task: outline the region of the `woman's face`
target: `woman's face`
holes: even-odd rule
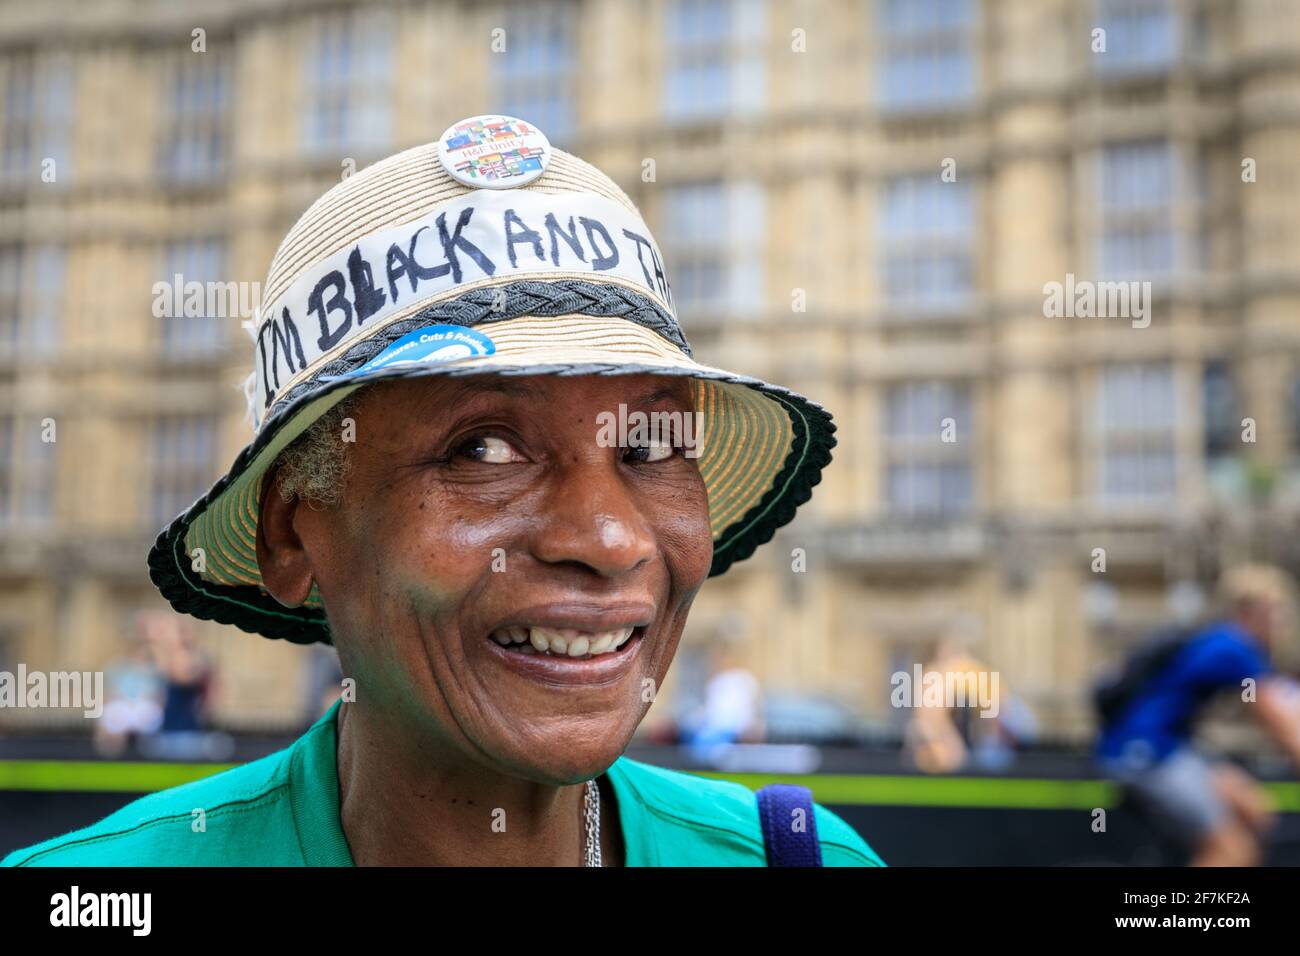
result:
[[[346,673],[357,680],[357,703],[377,702],[404,726],[408,723],[493,768],[542,782],[571,783],[594,776],[621,754],[661,685],[676,649],[690,604],[707,576],[713,553],[706,494],[696,460],[677,448],[604,447],[597,415],[693,411],[693,383],[686,378],[630,376],[417,378],[379,384],[363,391],[355,415],[355,442],[348,447],[350,467],[340,504],[325,509],[294,505],[292,520],[327,610]]]

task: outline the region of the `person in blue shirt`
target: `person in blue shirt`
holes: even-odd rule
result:
[[[1235,765],[1211,760],[1192,744],[1193,722],[1206,703],[1220,692],[1233,690],[1294,763],[1300,768],[1300,716],[1292,682],[1276,673],[1270,660],[1292,625],[1294,608],[1288,579],[1278,568],[1246,564],[1225,572],[1218,589],[1223,616],[1193,633],[1147,674],[1129,698],[1101,730],[1097,756],[1109,776],[1129,788],[1136,801],[1190,851],[1192,865],[1258,865],[1272,816],[1266,796],[1251,776]]]

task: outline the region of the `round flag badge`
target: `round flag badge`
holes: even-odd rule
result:
[[[438,140],[438,152],[441,163],[452,177],[463,184],[476,188],[505,189],[527,184],[541,175],[551,159],[551,146],[546,136],[532,124],[514,117],[499,115],[481,115],[462,120],[449,127]]]

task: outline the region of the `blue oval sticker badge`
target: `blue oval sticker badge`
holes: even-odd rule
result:
[[[356,376],[383,369],[449,362],[471,357],[490,355],[495,352],[495,345],[489,337],[471,328],[449,325],[434,325],[409,333],[390,345],[362,366],[347,375]]]

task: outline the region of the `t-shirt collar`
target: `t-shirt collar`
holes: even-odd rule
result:
[[[305,734],[294,749],[290,769],[290,796],[294,821],[305,864],[309,866],[353,866],[354,862],[341,825],[340,802],[337,766],[337,715],[342,701],[337,701]]]
[[[340,800],[337,764],[337,716],[342,701],[336,701],[322,717],[307,731],[294,748],[290,768],[290,797],[295,826],[305,866],[355,866],[341,823]],[[618,822],[624,832],[625,866],[641,865],[642,848],[627,837],[635,830],[634,795],[620,765],[621,757],[608,772],[618,807]]]

